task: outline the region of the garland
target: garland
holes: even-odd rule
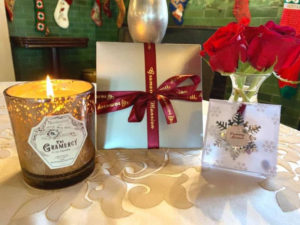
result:
[[[43,33],[46,35],[48,35],[50,32],[48,28],[46,23],[46,19],[44,5],[44,1],[42,0],[34,0],[35,8],[35,13],[36,27],[36,31]]]

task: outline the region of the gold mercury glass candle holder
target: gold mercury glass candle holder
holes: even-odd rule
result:
[[[5,98],[11,121],[20,163],[24,179],[29,185],[39,188],[48,189],[60,188],[74,184],[86,178],[94,169],[95,149],[95,99],[94,86],[90,83],[84,81],[70,80],[51,80],[46,81],[37,81],[18,84],[8,88],[4,92]]]

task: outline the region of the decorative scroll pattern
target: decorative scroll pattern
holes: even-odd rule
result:
[[[279,152],[278,161],[278,172],[277,176],[272,179],[266,180],[260,183],[261,187],[267,190],[276,192],[276,199],[281,209],[285,212],[294,211],[292,210],[300,209],[300,201],[299,197],[300,189],[300,165],[299,167],[300,159],[300,132],[282,125],[280,127],[280,132],[278,154]]]
[[[0,155],[0,160],[4,159],[11,156],[14,152],[16,155],[16,151],[14,139],[12,130],[9,123],[7,119],[7,115],[4,115],[0,113]]]

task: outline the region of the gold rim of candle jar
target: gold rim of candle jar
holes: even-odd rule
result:
[[[79,92],[78,94],[75,94],[57,97],[54,96],[52,99],[52,97],[38,98],[40,97],[34,98],[30,98],[17,96],[8,94],[8,90],[17,86],[21,86],[25,84],[33,83],[38,82],[43,82],[43,80],[37,81],[32,81],[24,82],[17,84],[11,86],[7,88],[3,91],[4,95],[8,97],[13,98],[23,99],[27,101],[42,102],[46,102],[55,100],[63,98],[80,97],[94,90],[94,86],[92,83],[85,81],[81,80],[65,79],[54,79],[51,81],[66,81],[77,82],[81,82],[85,83],[90,84],[91,88],[83,92]]]

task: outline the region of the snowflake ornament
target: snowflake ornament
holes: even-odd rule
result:
[[[226,122],[222,121],[216,121],[217,128],[220,130],[220,134],[213,145],[220,147],[225,150],[230,152],[230,154],[234,161],[238,156],[242,153],[252,154],[250,153],[257,151],[256,145],[254,141],[257,139],[253,136],[261,130],[261,126],[253,125],[249,125],[249,123],[244,121],[243,113],[239,111],[234,115],[232,119],[230,119]]]

